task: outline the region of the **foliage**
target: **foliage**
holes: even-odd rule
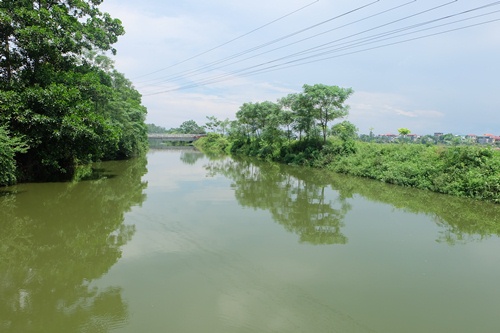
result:
[[[312,86],[304,85],[303,87],[306,105],[312,110],[316,120],[321,128],[323,135],[323,142],[326,142],[328,124],[333,120],[347,116],[349,107],[343,103],[345,102],[354,91],[350,88],[343,88],[336,86],[329,86],[321,84],[317,84]]]
[[[398,131],[399,134],[403,136],[405,136],[411,133],[411,131],[407,128],[399,128]]]
[[[209,155],[214,155],[229,154],[230,144],[227,138],[219,134],[215,133],[209,133],[205,136],[200,138],[193,143],[193,145]]]
[[[11,138],[8,131],[5,127],[0,126],[0,186],[7,185],[15,183],[16,179],[16,163],[14,158],[16,153],[21,153],[25,152],[27,148],[20,138],[17,137]]]
[[[206,133],[205,129],[201,126],[200,126],[193,120],[187,120],[189,121],[184,121],[180,126],[179,128],[172,128],[167,130],[166,133],[175,134],[204,134]]]
[[[217,133],[224,135],[226,134],[229,128],[231,123],[229,119],[227,118],[224,120],[220,120],[218,119],[214,116],[208,116],[206,117],[208,121],[206,122],[205,127],[209,131]]]
[[[328,167],[332,171],[370,178],[393,184],[418,188],[458,196],[478,199],[500,203],[500,152],[484,147],[446,147],[417,145],[397,145],[373,144],[357,142],[357,153],[332,160]]]
[[[113,92],[112,98],[109,100],[108,107],[113,128],[118,129],[118,149],[114,149],[108,152],[105,157],[108,159],[120,158],[118,159],[134,157],[139,155],[146,151],[148,146],[147,141],[147,127],[145,124],[145,119],[147,111],[145,107],[141,105],[141,96],[135,89],[130,81],[122,74],[114,70],[111,73]]]
[[[179,132],[183,134],[204,134],[206,133],[204,128],[203,127],[198,125],[194,120],[189,120],[182,123],[179,128]]]
[[[105,158],[125,158],[140,154],[147,148],[146,129],[144,122],[146,110],[141,104],[141,96],[123,75],[114,70],[112,61],[104,55],[105,51],[116,52],[112,45],[124,32],[121,22],[100,11],[98,7],[102,1],[83,0],[79,1],[19,1],[10,0],[0,2],[0,124],[6,127],[13,137],[23,137],[28,147],[26,154],[16,154],[15,159],[17,163],[20,180],[52,180],[71,177],[77,165]]]
[[[154,124],[146,124],[147,128],[147,132],[150,133],[166,133],[168,132],[166,128],[159,126],[158,126]]]
[[[209,150],[213,153],[218,150],[219,154],[229,152],[236,156],[254,156],[265,160],[281,162],[288,164],[326,168],[335,172],[373,179],[392,184],[428,190],[435,192],[471,198],[500,203],[500,152],[490,148],[469,146],[452,147],[417,145],[404,145],[369,143],[357,141],[344,141],[339,138],[331,138],[325,145],[320,138],[312,139],[295,140],[291,142],[282,141],[276,153],[277,146],[266,145],[264,140],[247,138],[230,138],[229,144],[225,138],[222,145],[212,143]],[[199,141],[199,147],[205,151],[205,142]],[[352,143],[353,147],[346,146],[346,142]]]

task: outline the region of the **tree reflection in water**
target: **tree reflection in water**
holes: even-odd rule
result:
[[[186,149],[181,151],[181,156],[180,158],[183,163],[190,165],[194,165],[197,161],[205,156],[203,153],[195,149]]]
[[[146,157],[129,161],[103,163],[90,180],[73,183],[25,184],[7,189],[12,192],[0,197],[0,316],[0,332],[106,332],[112,327],[124,322],[127,317],[127,306],[122,298],[120,288],[97,289],[90,286],[92,281],[103,276],[121,257],[121,247],[131,239],[135,231],[134,225],[124,225],[124,215],[133,206],[142,204],[145,198],[144,189],[148,185],[140,180],[146,171]]]
[[[332,200],[325,195],[325,189],[330,185],[325,177],[310,177],[309,170],[300,168],[284,170],[284,165],[256,162],[251,162],[243,160],[237,161],[229,159],[213,161],[206,167],[210,174],[222,174],[232,180],[236,198],[241,205],[270,211],[275,221],[283,225],[285,229],[299,235],[300,241],[315,244],[347,244],[347,237],[341,231],[345,215],[351,208],[345,197],[340,193]]]
[[[430,217],[441,229],[437,241],[451,245],[482,240],[492,236],[500,236],[500,205],[496,204],[478,201],[473,199],[461,198],[427,191],[387,184],[372,180],[336,174],[332,178],[332,186],[339,189],[348,195],[360,195],[371,201],[389,204],[396,208],[415,214],[424,214]]]
[[[323,170],[283,165],[244,159],[212,160],[206,167],[210,174],[222,174],[232,180],[237,200],[244,206],[267,210],[271,212],[274,219],[288,230],[297,233],[302,241],[315,244],[346,244],[347,238],[341,231],[346,213],[352,208],[347,200],[355,195],[361,196],[371,201],[383,203],[411,213],[428,215],[441,229],[436,241],[451,245],[473,241],[479,241],[493,235],[500,236],[500,205],[444,195],[422,190],[386,184],[376,181],[333,173]],[[332,189],[337,196],[330,194],[325,198],[325,189]]]

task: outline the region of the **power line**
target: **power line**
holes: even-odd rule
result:
[[[449,5],[458,1],[459,0],[453,0],[446,3],[424,10],[411,15],[406,16],[402,18],[380,25],[379,26],[362,31],[337,40],[328,42],[315,47],[276,59],[256,65],[252,66],[246,69],[250,69],[254,67],[258,67],[296,56],[306,53],[313,51],[311,50],[319,49],[325,45],[329,45],[335,42],[346,39],[368,32],[411,18],[420,15],[430,12]],[[346,13],[351,13],[359,9],[368,6],[374,3],[370,3],[370,4],[357,8]],[[174,78],[181,78],[185,76],[182,75]],[[344,13],[338,17],[346,15]],[[247,70],[243,69],[237,72]],[[164,82],[168,82],[172,80],[167,81],[161,81]],[[227,75],[232,75],[231,73]]]
[[[331,44],[347,38],[343,38],[302,51],[289,56],[280,58],[267,62],[241,69],[240,70],[203,79],[199,82],[149,94],[143,96],[150,96],[180,90],[231,80],[236,75],[243,77],[284,69],[354,54],[380,48],[443,34],[455,31],[499,21],[500,19],[496,19],[466,26],[416,37],[355,51],[313,60],[308,60],[329,54],[356,48],[367,45],[414,34],[469,20],[499,12],[495,11],[427,28],[394,36],[395,34],[457,16],[500,4],[500,0],[489,4],[424,22],[382,33],[366,37],[332,46]],[[293,57],[312,52],[316,52],[315,54],[305,57],[285,62],[281,62],[287,58]],[[392,23],[388,23],[377,27],[363,31],[363,33],[377,29],[382,26],[386,26]],[[359,35],[361,33],[357,33],[347,37]],[[333,47],[337,47],[336,49],[325,51]],[[408,16],[411,17],[419,13]],[[331,45],[326,48],[325,45]],[[398,21],[404,20],[400,18]],[[338,47],[346,44],[346,46]],[[315,51],[323,51],[319,53]],[[280,61],[280,63],[272,64]]]
[[[166,82],[180,78],[188,74],[196,73],[205,69],[208,69],[213,66],[233,59],[238,57],[284,40],[327,23],[344,16],[346,16],[360,10],[372,5],[380,1],[381,0],[377,0],[370,3],[361,6],[330,18],[319,23],[312,25],[289,34],[259,45],[245,50],[216,61],[207,64],[201,67],[189,70],[183,71],[163,77],[158,79],[153,79],[142,82],[156,81],[161,80],[155,83]],[[415,2],[415,0],[410,2]]]
[[[323,61],[368,51],[381,48],[404,43],[412,41],[426,38],[447,33],[465,29],[473,27],[487,24],[500,21],[500,18],[491,20],[470,25],[440,32],[423,36],[408,39],[396,42],[373,47],[343,54],[324,58],[318,59],[311,61],[301,63],[278,68],[271,68],[283,65],[275,65],[270,68],[263,70],[259,70],[252,72],[246,73],[239,76],[242,77],[253,76],[253,75],[275,71],[304,65]],[[170,92],[188,89],[206,85],[211,84],[232,80],[232,78],[226,78],[207,83],[199,84],[186,85],[181,87],[150,94],[146,94],[143,96],[151,96]],[[295,62],[299,60],[297,60],[288,62],[291,63]]]
[[[377,37],[377,38],[407,30],[413,29],[418,27],[451,18],[456,16],[463,15],[469,13],[489,7],[495,6],[500,4],[500,0],[492,3],[482,6],[467,10],[454,14],[449,15],[428,21],[393,30],[388,32],[383,33],[362,38],[363,39]],[[389,23],[370,29],[363,31],[360,33],[355,34],[323,44],[319,46],[308,49],[288,56],[283,58],[288,58],[299,55],[328,49],[334,47],[336,42],[355,36],[359,35],[366,32],[372,31],[381,27],[386,26],[393,23]],[[473,17],[471,18],[475,18],[497,12],[495,11],[489,13]],[[463,20],[453,22],[455,23],[463,21]],[[329,46],[325,47],[326,45],[330,45],[334,44],[333,46]],[[413,15],[406,18],[408,18],[416,15]],[[392,21],[395,22],[402,20]],[[420,13],[427,12],[425,11]],[[471,19],[469,18],[464,20]]]
[[[465,26],[422,36],[411,38],[404,40],[377,46],[330,57],[318,59],[312,61],[304,62],[279,68],[274,68],[277,67],[309,59],[326,54],[349,49],[355,47],[355,46],[351,46],[342,48],[332,51],[314,55],[280,64],[269,67],[264,69],[256,70],[252,72],[243,73],[241,76],[247,76],[279,70],[322,61],[363,52],[384,47],[395,45],[407,42],[421,39],[443,34],[468,28],[500,21],[500,18],[491,20]],[[444,24],[434,27],[423,29],[417,31],[379,40],[373,42],[365,43],[356,46],[359,46],[371,44],[382,41],[396,38],[424,31],[433,29],[447,25],[471,19],[471,17],[453,22]],[[479,15],[476,17],[488,15],[499,12],[499,10],[490,13]]]
[[[386,26],[432,11],[443,7],[449,5],[458,1],[459,0],[453,0],[448,2],[419,12],[378,26],[373,28],[368,29],[363,31],[340,39],[341,40],[350,38],[354,36],[358,35],[378,29],[382,27]],[[302,54],[305,52],[319,48],[340,40],[335,40],[337,41],[330,42],[299,52],[280,58],[276,59],[246,68],[238,71],[239,72],[256,67],[262,66],[285,59]],[[354,12],[378,2],[379,1],[375,1],[366,5],[361,6],[337,16],[334,17],[320,23],[321,24],[316,24],[310,27],[315,27],[319,25],[333,20],[333,19],[341,17]],[[162,82],[169,82],[175,79],[184,77],[188,74],[196,72],[198,70],[194,70],[183,74]],[[215,63],[219,63],[222,61],[218,61],[201,68],[202,69],[209,67]],[[309,27],[298,31],[298,33],[302,31],[309,30]],[[237,54],[238,55],[244,54],[248,50],[241,53]],[[222,60],[228,59],[234,57],[232,56]],[[395,8],[401,7],[400,5]],[[226,75],[232,75],[231,73]],[[291,34],[286,36],[293,35]]]
[[[320,1],[318,0],[310,3],[302,7],[287,14],[276,19],[250,31],[246,33],[236,37],[230,40],[205,51],[190,57],[179,62],[158,70],[136,77],[139,78],[151,75],[165,70],[181,64],[206,54],[221,47],[251,34],[285,18],[303,10],[312,5]]]

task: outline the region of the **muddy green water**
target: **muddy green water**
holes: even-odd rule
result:
[[[314,170],[228,159],[211,160],[196,151],[184,150],[150,151],[147,159],[97,164],[94,176],[80,183],[26,184],[0,189],[0,332],[132,332],[427,332],[500,332],[500,206],[396,187]]]

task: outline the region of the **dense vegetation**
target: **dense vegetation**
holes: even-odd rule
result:
[[[363,142],[358,138],[356,126],[347,121],[338,122],[330,127],[326,126],[332,121],[346,116],[348,107],[343,103],[353,90],[321,85],[309,86],[305,85],[302,93],[289,95],[277,102],[244,103],[236,114],[237,119],[230,124],[227,136],[217,132],[212,132],[197,141],[196,146],[210,154],[227,153],[237,156],[251,156],[270,161],[329,169],[336,172],[370,178],[393,184],[429,190],[436,192],[500,203],[500,152],[486,146],[450,146],[423,144],[410,144],[405,140],[391,144],[385,143]]]
[[[97,160],[127,158],[144,152],[147,148],[146,127],[144,123],[146,110],[141,104],[141,96],[124,76],[113,68],[113,64],[104,52],[116,53],[112,46],[124,32],[121,22],[100,11],[98,7],[103,0],[83,0],[77,1],[55,0],[1,0],[0,8],[0,185],[12,184],[16,181],[53,180],[72,177],[76,167]]]

